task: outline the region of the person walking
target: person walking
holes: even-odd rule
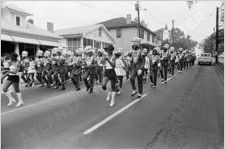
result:
[[[23,101],[21,92],[19,86],[20,82],[20,78],[18,74],[18,73],[20,69],[21,65],[18,60],[17,61],[18,55],[15,53],[13,53],[9,55],[10,65],[9,69],[10,69],[8,73],[8,77],[6,81],[4,82],[2,90],[5,95],[6,95],[9,100],[8,106],[10,106],[17,101],[12,97],[11,93],[8,89],[12,84],[13,86],[15,91],[18,98],[18,103],[16,105],[17,107],[23,105],[24,103]]]

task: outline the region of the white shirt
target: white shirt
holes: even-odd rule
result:
[[[126,75],[126,71],[124,69],[125,65],[121,58],[117,58],[119,59],[116,59],[115,64],[115,71],[117,76],[122,76]]]
[[[148,69],[150,65],[150,61],[148,57],[146,55],[145,59],[145,63],[144,68],[147,69]]]

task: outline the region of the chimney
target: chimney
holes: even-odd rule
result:
[[[33,19],[28,19],[27,23],[28,22],[32,24],[34,24],[34,23]]]
[[[127,14],[127,18],[126,22],[127,24],[131,24],[131,18],[132,20],[131,15],[132,14]]]
[[[53,33],[54,31],[53,23],[49,22],[47,22],[47,31],[48,31]]]

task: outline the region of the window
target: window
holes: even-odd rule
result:
[[[73,51],[74,51],[79,48],[81,47],[80,38],[68,38],[67,42],[68,50]]]
[[[20,26],[20,17],[18,16],[16,16],[16,25]]]
[[[119,38],[121,37],[121,29],[116,29],[116,37]]]
[[[150,41],[150,33],[147,33],[147,41]]]
[[[85,48],[87,46],[92,46],[93,48],[93,40],[85,38],[83,38],[83,47]]]
[[[99,49],[101,48],[101,42],[97,41],[94,41],[94,48]]]
[[[154,43],[154,36],[152,34],[152,43]]]
[[[144,39],[144,29],[140,29],[140,38]]]
[[[99,37],[103,36],[102,35],[102,30],[103,29],[99,28]]]

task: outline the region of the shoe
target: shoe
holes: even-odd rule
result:
[[[111,97],[111,94],[113,93],[109,92],[108,92],[107,96],[106,101],[109,101]]]
[[[156,88],[156,86],[154,85],[151,87]]]
[[[118,91],[117,94],[120,95],[121,93],[121,91]]]
[[[153,86],[153,83],[151,83],[150,86]]]
[[[135,96],[137,93],[137,91],[133,91],[131,95],[131,97]]]
[[[90,88],[89,93],[89,94],[93,93],[93,88]]]
[[[138,97],[138,99],[142,97],[142,95],[138,93],[137,99]]]
[[[88,92],[90,88],[91,87],[86,87],[86,91]]]
[[[81,88],[76,88],[76,91],[79,91],[80,89]]]
[[[66,89],[64,84],[63,84],[60,90],[62,91]]]
[[[12,104],[16,102],[17,101],[13,98],[12,97],[9,101],[9,104],[8,102],[7,106],[11,106]]]
[[[16,93],[18,98],[18,102],[16,106],[16,107],[24,105],[24,103],[22,99],[22,94],[20,93]]]
[[[111,97],[110,107],[114,106],[115,102],[115,98],[116,92],[112,92]]]

